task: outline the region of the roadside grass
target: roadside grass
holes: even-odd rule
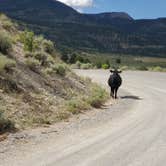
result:
[[[80,111],[87,110],[93,108],[100,108],[108,98],[109,96],[105,89],[100,86],[99,85],[95,83],[91,83],[90,88],[90,90],[87,95],[80,95],[79,97],[75,97],[70,100],[66,101],[64,108],[64,110],[73,114],[78,114],[82,112]]]
[[[93,86],[91,87],[90,94],[87,98],[86,100],[90,105],[91,106],[95,108],[100,108],[104,102],[108,99],[109,96],[105,89],[100,87],[98,84],[93,83]]]

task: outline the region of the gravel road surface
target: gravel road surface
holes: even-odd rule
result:
[[[46,138],[39,137],[40,132],[34,136],[39,139],[32,139],[31,142],[19,144],[11,149],[10,148],[5,151],[0,151],[0,166],[166,166],[166,156],[166,73],[140,72],[129,72],[122,72],[123,84],[118,94],[120,98],[116,101],[113,101],[113,105],[107,105],[105,109],[96,111],[82,115],[79,115],[75,120],[68,122],[68,127],[63,127],[64,133],[55,134],[49,135],[48,129],[46,129]],[[76,72],[81,75],[90,77],[94,81],[99,83],[103,86],[107,86],[106,83],[110,73],[108,71],[100,70],[77,70]]]

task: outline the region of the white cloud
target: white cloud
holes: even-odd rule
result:
[[[93,6],[93,0],[59,0],[59,1],[64,3],[70,6],[75,7],[84,8],[85,7],[89,7]]]

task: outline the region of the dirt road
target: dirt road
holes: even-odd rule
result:
[[[119,92],[120,99],[114,105],[90,118],[84,123],[87,125],[77,125],[74,130],[72,129],[62,136],[58,137],[53,136],[36,145],[29,145],[25,148],[18,147],[15,150],[4,153],[4,155],[0,153],[0,165],[5,166],[82,166],[165,166],[166,156],[166,106],[165,108],[166,100],[166,73],[138,72],[125,72],[122,74],[123,80],[123,85]],[[109,75],[109,71],[93,70],[77,71],[78,74],[91,77],[93,81],[100,83],[104,86],[106,86],[106,81]]]

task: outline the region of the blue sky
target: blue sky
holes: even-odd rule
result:
[[[65,3],[82,12],[87,13],[95,13],[106,12],[121,11],[126,12],[136,19],[145,18],[151,18],[166,17],[166,0],[59,0]]]

